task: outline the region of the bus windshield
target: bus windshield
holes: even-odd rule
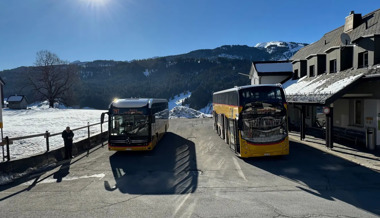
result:
[[[240,90],[240,105],[244,107],[245,105],[250,106],[246,104],[264,103],[263,102],[267,103],[276,104],[281,104],[281,105],[285,103],[285,97],[281,88],[279,87],[266,86],[262,87],[258,86],[259,87],[254,87],[247,89]]]
[[[110,129],[112,137],[113,136],[148,136],[149,134],[149,130],[148,132],[149,126],[148,117],[147,115],[135,114],[124,114],[122,115],[115,115],[111,117],[111,124]]]
[[[286,102],[282,89],[279,87],[272,87],[254,87],[249,89],[241,90],[240,97],[240,103],[243,108],[241,114],[242,124],[242,129],[241,133],[243,138],[254,143],[267,143],[282,140],[287,136],[287,113],[284,105]]]

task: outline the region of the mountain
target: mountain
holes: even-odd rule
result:
[[[71,64],[77,64],[80,81],[76,84],[74,92],[71,96],[70,102],[66,102],[69,106],[88,107],[100,109],[105,109],[114,98],[144,97],[171,98],[181,93],[191,92],[191,96],[184,101],[185,104],[195,109],[203,108],[211,102],[213,92],[237,86],[250,84],[249,78],[237,74],[241,72],[247,74],[251,68],[251,61],[281,60],[290,58],[296,51],[306,44],[290,42],[270,42],[266,43],[260,43],[253,47],[242,45],[227,45],[212,49],[195,50],[185,54],[139,60],[127,61],[99,60],[88,62],[75,61]],[[4,97],[15,94],[26,95],[30,103],[39,100],[27,82],[33,67],[21,67],[16,69],[1,71],[0,75],[6,84],[4,88]]]
[[[259,43],[255,45],[255,48],[265,51],[271,56],[271,60],[288,60],[300,49],[306,46],[308,44],[304,43],[286,42],[278,41],[275,41],[271,42]]]

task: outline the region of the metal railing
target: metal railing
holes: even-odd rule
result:
[[[8,162],[9,160],[10,162],[10,146],[14,141],[39,137],[44,137],[46,140],[46,152],[49,152],[50,150],[49,138],[55,136],[61,135],[62,133],[63,132],[57,133],[52,133],[52,134],[48,131],[45,132],[45,133],[30,135],[11,138],[10,139],[7,135],[0,143],[1,148],[2,147],[3,160],[4,162],[6,158]],[[100,124],[100,132],[102,135],[103,131],[103,124],[107,124],[107,121],[106,121],[102,123],[89,124],[89,121],[86,126],[80,127],[73,129],[71,129],[73,132],[79,130],[87,128],[88,132],[87,130],[88,139],[90,139],[91,134],[90,133],[90,128],[91,126],[95,126]],[[4,150],[4,149],[4,145],[6,148],[6,156]]]

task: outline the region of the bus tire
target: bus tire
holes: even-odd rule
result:
[[[229,126],[228,119],[229,118],[225,117],[224,122],[225,126],[224,124],[225,131],[225,135],[224,138],[226,143],[229,144]]]
[[[225,126],[224,119],[224,115],[222,115],[222,117],[221,122],[222,120],[221,127],[221,135],[220,135],[223,140],[225,139]]]

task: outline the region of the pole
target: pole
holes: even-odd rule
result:
[[[47,151],[48,153],[50,149],[49,146],[49,137],[50,135],[48,131],[46,131],[45,135],[46,141]]]
[[[5,152],[4,154],[5,150],[4,152],[4,146],[2,146],[3,162],[4,160],[5,162],[5,154],[4,156]],[[3,136],[3,128],[1,128],[1,135],[2,143],[4,139]]]
[[[306,113],[305,115],[306,111],[306,106],[302,106],[301,113],[301,126],[300,137],[301,141],[305,139],[305,123]]]
[[[102,123],[100,123],[101,132],[101,136],[102,148],[104,146],[103,139],[103,130]]]
[[[10,161],[10,152],[9,149],[10,151],[9,146],[9,138],[7,135],[6,139],[7,149],[7,160]]]
[[[88,129],[88,139],[90,139],[90,125],[88,121],[88,127],[87,125]]]
[[[326,147],[330,149],[334,148],[333,147],[333,107],[329,107],[329,112],[327,113],[326,114]]]

